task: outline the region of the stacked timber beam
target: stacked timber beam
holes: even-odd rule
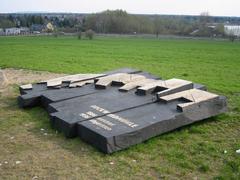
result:
[[[71,75],[45,81],[35,84],[24,85],[19,88],[21,94],[18,98],[19,106],[23,108],[31,107],[41,105],[47,110],[50,116],[50,122],[53,128],[64,133],[66,137],[72,138],[78,136],[83,140],[90,143],[105,153],[112,153],[116,151],[124,149],[130,146],[144,141],[150,138],[186,125],[217,115],[226,111],[226,98],[206,91],[206,87],[200,84],[193,83],[190,81],[179,79],[174,79],[164,80],[148,73],[132,69],[127,68],[99,74],[81,74]]]

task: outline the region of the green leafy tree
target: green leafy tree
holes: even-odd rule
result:
[[[0,19],[0,28],[6,28],[15,27],[16,26],[15,23],[7,19]]]

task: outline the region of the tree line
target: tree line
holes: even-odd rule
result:
[[[203,13],[199,16],[189,16],[145,15],[138,15],[130,14],[125,11],[121,10],[116,10],[112,11],[108,10],[100,13],[88,14],[84,15],[78,14],[69,14],[71,15],[62,14],[54,16],[54,15],[41,14],[37,15],[33,14],[15,15],[0,15],[0,28],[15,27],[30,27],[34,24],[40,24],[42,25],[51,22],[58,31],[69,32],[76,32],[85,31],[90,29],[98,33],[106,33],[129,34],[154,34],[157,36],[161,34],[182,35],[205,36],[224,36],[224,22],[234,22],[240,24],[240,18],[218,17],[212,17],[207,13]]]
[[[203,13],[197,17],[176,16],[144,15],[135,15],[129,14],[125,11],[121,10],[111,11],[108,10],[100,13],[92,14],[86,17],[82,23],[82,29],[92,29],[98,33],[112,33],[123,34],[128,33],[133,34],[137,33],[156,34],[156,36],[161,34],[184,35],[190,35],[193,31],[197,31],[191,35],[198,36],[220,36],[224,35],[224,24],[220,22],[215,22],[219,19],[214,19],[207,13]],[[213,24],[215,23],[214,27],[210,25]]]

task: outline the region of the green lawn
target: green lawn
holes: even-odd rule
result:
[[[17,87],[13,86],[14,91],[13,96],[5,97],[1,96],[0,100],[6,104],[0,109],[0,163],[3,163],[4,159],[20,159],[24,162],[18,166],[0,166],[0,177],[9,179],[23,177],[23,179],[35,176],[52,179],[62,177],[73,176],[77,178],[94,179],[125,179],[130,178],[135,179],[158,178],[175,179],[179,178],[186,179],[198,178],[203,179],[240,179],[240,155],[235,152],[240,146],[240,42],[196,40],[177,40],[133,38],[109,38],[98,37],[93,40],[81,40],[71,37],[0,37],[0,68],[11,67],[65,73],[76,73],[99,72],[125,67],[130,67],[148,71],[165,79],[174,77],[189,80],[207,85],[210,91],[227,96],[229,109],[228,113],[180,129],[173,132],[156,137],[144,143],[132,147],[126,150],[109,155],[105,155],[99,152],[79,139],[65,139],[62,134],[57,134],[49,126],[47,113],[39,107],[29,110],[20,110],[17,106]],[[15,134],[18,141],[11,144],[6,137],[10,134]],[[46,129],[50,135],[46,137],[40,132],[40,128]],[[30,127],[24,126],[30,123]],[[223,153],[226,149],[227,153]]]

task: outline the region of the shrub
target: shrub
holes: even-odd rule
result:
[[[232,34],[228,36],[229,40],[232,42],[234,42],[237,38],[237,36]]]
[[[58,33],[55,32],[51,35],[53,35],[53,37],[57,38],[58,37]]]
[[[82,32],[80,30],[77,35],[79,40],[82,38]]]
[[[54,29],[52,33],[53,37],[57,38],[59,35],[59,31],[56,29]]]
[[[93,30],[90,29],[85,32],[85,36],[90,39],[93,39],[94,34],[95,34]]]

